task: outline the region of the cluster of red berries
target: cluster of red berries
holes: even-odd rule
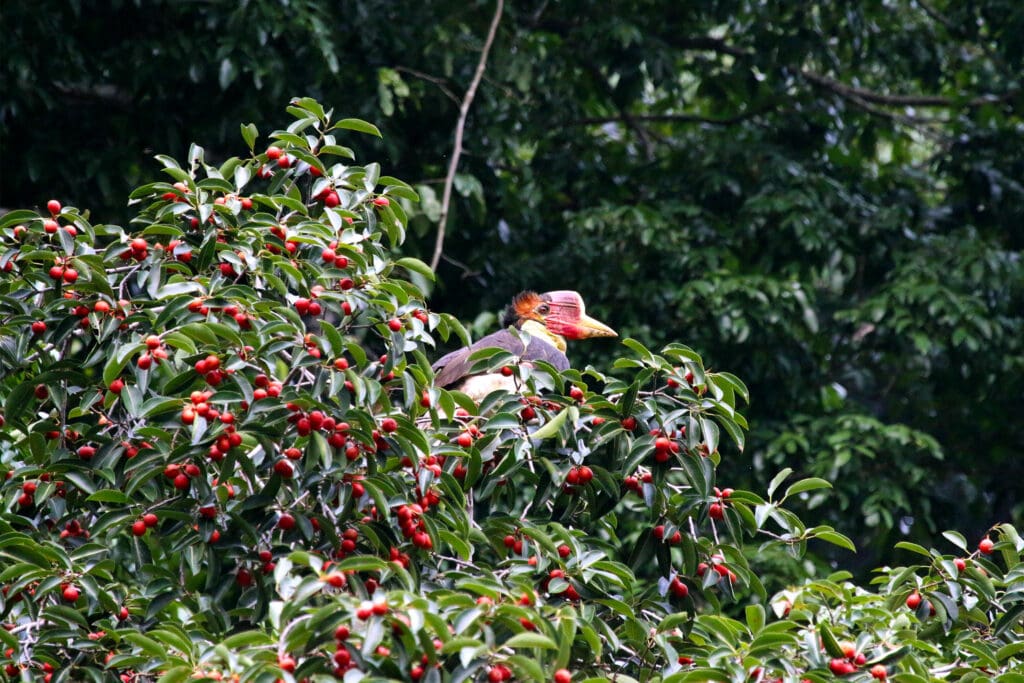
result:
[[[679,380],[672,376],[669,376],[666,380],[666,384],[668,388],[678,388],[680,384]],[[690,371],[688,369],[682,377],[685,382],[692,387],[694,380],[694,374]],[[676,371],[680,370],[676,367]]]
[[[31,507],[34,503],[34,495],[37,489],[37,482],[29,480],[22,483],[22,493],[17,500],[17,504],[21,507]]]
[[[194,423],[196,417],[201,417],[205,419],[209,422],[221,417],[221,413],[208,403],[214,395],[214,391],[193,391],[190,395],[190,404],[186,404],[182,409],[181,416],[181,420],[183,424],[190,425]],[[226,424],[231,424],[234,420],[233,416],[228,418]]]
[[[503,664],[495,664],[489,668],[487,676],[489,683],[500,683],[512,679],[512,672],[508,667]]]
[[[166,201],[171,201],[181,203],[188,203],[189,201],[187,195],[191,194],[191,191],[185,183],[180,181],[173,184],[173,188],[177,191],[169,191],[164,193],[161,198]]]
[[[131,529],[134,536],[139,537],[143,536],[148,529],[156,527],[159,521],[158,516],[154,513],[147,513],[133,523]]]
[[[190,263],[192,259],[192,253],[191,249],[187,243],[177,239],[169,241],[166,247],[167,253],[173,258],[183,263]],[[162,245],[157,245],[158,248]]]
[[[670,545],[676,545],[682,542],[682,535],[680,530],[676,529],[671,534],[667,534],[665,525],[658,525],[653,528],[652,533],[654,538]]]
[[[720,555],[712,555],[710,564],[703,562],[699,563],[697,569],[697,576],[703,577],[709,568],[717,573],[720,577],[728,579],[731,584],[736,582],[738,577],[735,573],[724,564],[724,557]]]
[[[193,463],[189,463],[183,466],[176,463],[171,463],[166,466],[163,472],[164,477],[171,481],[174,487],[179,490],[187,490],[191,484],[191,479],[198,477],[201,473],[200,467]]]
[[[666,432],[655,429],[650,432],[651,435],[656,437],[654,444],[654,459],[656,463],[661,464],[668,462],[673,455],[680,453],[680,444],[674,437],[674,430],[670,430]],[[685,436],[685,427],[680,430],[680,437]]]
[[[57,221],[51,218],[43,221],[43,228],[45,233],[52,235],[57,233],[61,227]],[[73,238],[77,236],[77,229],[72,225],[65,225],[63,228],[67,234],[68,234]],[[22,233],[15,228],[15,238],[18,238]]]
[[[119,301],[116,309],[107,301],[102,299],[95,302],[91,308],[84,304],[77,304],[72,310],[73,314],[80,318],[80,326],[87,327],[91,324],[88,318],[89,314],[94,312],[100,315],[105,315],[113,311],[116,318],[123,321],[125,317],[123,311],[130,307],[130,303],[124,300]],[[71,298],[66,292],[66,298]],[[35,322],[33,325],[33,331],[35,331]]]
[[[70,538],[76,538],[80,537],[88,539],[90,535],[90,532],[82,527],[80,522],[76,519],[73,519],[66,523],[59,535],[62,540]],[[62,484],[62,482],[57,482],[57,484]]]
[[[709,517],[713,520],[723,520],[727,504],[724,502],[733,494],[733,489],[729,488],[720,490],[718,487],[714,487],[714,492],[718,500],[709,505]]]
[[[637,494],[643,496],[642,484],[651,484],[654,478],[650,472],[643,472],[636,476],[628,476],[624,478],[623,483],[624,488]]]
[[[275,398],[280,395],[283,388],[283,383],[279,381],[270,379],[267,375],[261,373],[254,376],[253,383],[256,388],[253,390],[253,401],[264,400],[268,397]],[[243,404],[243,407],[249,407]]]
[[[563,490],[567,494],[572,495],[576,494],[580,488],[587,486],[594,476],[593,470],[588,466],[582,465],[570,468],[566,474]]]
[[[411,541],[416,547],[426,550],[433,548],[432,539],[427,531],[427,527],[423,517],[425,508],[417,502],[410,504],[403,504],[398,507],[396,513],[403,536]]]
[[[509,534],[504,537],[503,542],[504,546],[518,555],[522,554],[524,546],[524,541],[519,537],[523,534],[517,529],[515,534]]]
[[[119,258],[126,261],[132,259],[137,261],[141,261],[148,257],[149,253],[149,245],[146,239],[140,237],[132,239],[129,243],[128,248],[123,251],[119,254]]]
[[[68,264],[69,259],[61,257],[57,257],[54,264],[49,270],[49,276],[56,281],[62,281],[69,285],[75,283],[79,276],[79,272]]]
[[[194,368],[197,373],[203,376],[206,382],[210,385],[216,387],[222,382],[229,372],[220,369],[221,362],[219,356],[210,353],[207,357],[198,361],[194,364]]]
[[[338,677],[343,677],[346,671],[353,667],[352,658],[351,654],[347,647],[346,643],[350,634],[350,630],[348,626],[343,624],[337,627],[334,633],[334,639],[336,643],[336,648],[332,658],[333,663],[335,667],[334,674]]]
[[[383,616],[387,615],[389,611],[389,607],[385,599],[378,599],[373,601],[364,601],[356,611],[356,617],[360,620],[364,621],[369,619],[373,616]]]
[[[849,642],[845,642],[840,645],[843,652],[843,658],[834,658],[830,660],[829,667],[833,674],[839,676],[855,673],[867,660],[866,656],[862,653],[858,653],[854,644]],[[876,666],[871,669],[871,675],[881,681],[887,677],[887,672],[884,666]],[[876,669],[880,669],[880,675],[876,675]]]
[[[154,364],[158,364],[163,360],[168,359],[168,353],[165,348],[161,339],[155,335],[150,335],[145,338],[145,343],[147,350],[140,355],[136,362],[137,366],[140,370],[149,370]]]
[[[551,579],[562,579],[566,581],[566,587],[562,591],[554,593],[562,595],[567,599],[573,601],[579,600],[580,596],[576,588],[566,577],[564,570],[559,568],[551,569],[548,575],[541,583],[541,590],[548,591]]]

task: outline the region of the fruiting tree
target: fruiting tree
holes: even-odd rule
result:
[[[354,165],[344,135],[380,133],[360,119],[336,120],[313,99],[297,99],[287,108],[295,121],[258,147],[255,127],[241,126],[250,153],[215,165],[194,145],[185,164],[159,156],[169,180],[145,185],[130,195],[138,213],[128,228],[92,223],[86,211],[50,202],[43,214],[19,210],[0,218],[0,397],[3,403],[0,533],[0,638],[7,677],[46,681],[321,680],[501,681],[825,679],[836,673],[884,678],[899,667],[921,679],[953,656],[963,666],[1008,672],[1020,654],[1021,541],[1008,525],[966,560],[928,553],[929,566],[888,571],[884,596],[867,593],[834,576],[769,595],[758,574],[759,553],[781,547],[798,557],[810,538],[853,547],[829,527],[808,528],[783,506],[787,499],[830,484],[807,478],[783,488],[785,470],[761,494],[727,488],[714,477],[721,457],[743,457],[745,386],[732,374],[706,370],[696,352],[676,343],[655,354],[632,340],[613,368],[558,371],[541,363],[528,368],[498,349],[477,354],[480,368],[512,368],[523,394],[493,394],[480,405],[432,385],[430,362],[439,343],[466,343],[462,325],[424,302],[431,271],[400,251],[415,192],[375,164]]]

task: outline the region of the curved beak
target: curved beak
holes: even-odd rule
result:
[[[617,337],[617,333],[611,328],[603,323],[584,314],[580,316],[579,320],[574,325],[577,335],[576,339],[582,339],[598,337]]]

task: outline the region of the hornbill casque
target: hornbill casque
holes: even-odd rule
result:
[[[606,325],[586,315],[582,297],[575,291],[561,290],[538,294],[529,290],[518,294],[504,311],[501,317],[502,330],[483,337],[472,345],[449,353],[435,362],[433,366],[436,386],[461,391],[477,402],[493,391],[504,390],[514,393],[518,391],[516,378],[498,373],[471,373],[473,362],[469,359],[475,352],[485,348],[499,348],[515,354],[525,364],[535,360],[545,361],[561,372],[571,367],[565,352],[567,340],[576,340],[597,337],[614,337],[618,334]],[[518,336],[509,330],[510,326],[526,334]]]

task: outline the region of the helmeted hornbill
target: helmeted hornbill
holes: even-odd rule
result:
[[[499,373],[485,373],[471,374],[471,354],[485,348],[500,348],[515,354],[525,363],[535,360],[546,361],[561,372],[569,368],[569,361],[565,353],[567,340],[617,336],[616,332],[606,325],[586,315],[584,302],[576,291],[562,290],[540,294],[530,291],[519,293],[501,315],[503,329],[482,338],[470,346],[449,353],[434,363],[435,385],[464,392],[476,401],[499,389],[516,392],[516,378]],[[528,334],[520,337],[510,332],[510,326]]]

